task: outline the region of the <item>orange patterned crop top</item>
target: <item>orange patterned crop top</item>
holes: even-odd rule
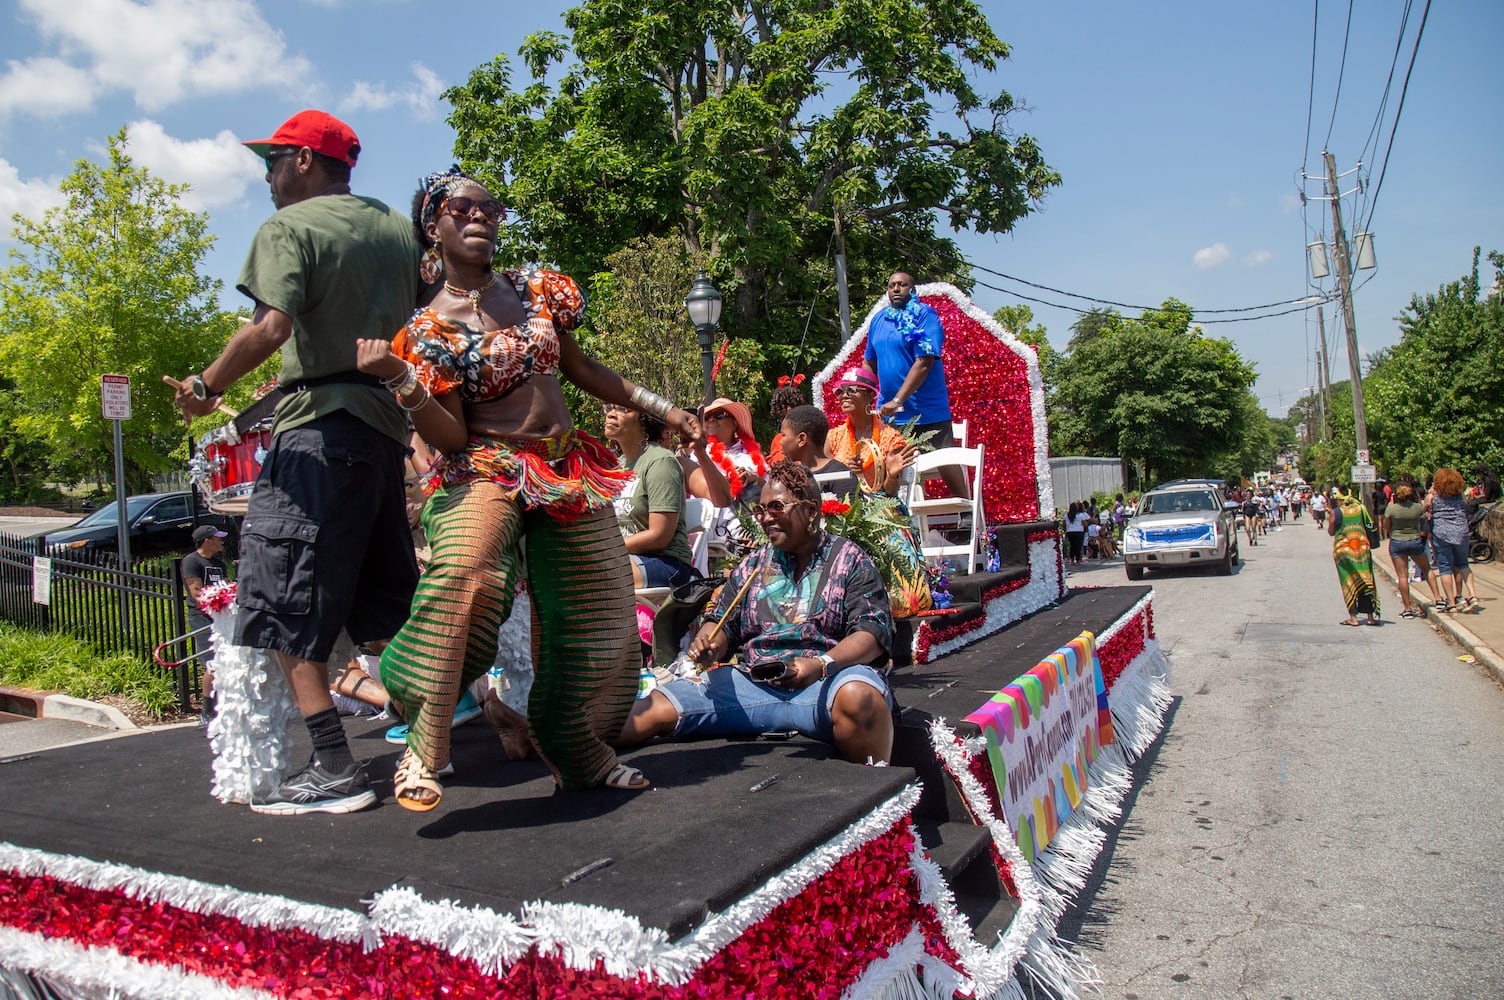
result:
[[[585,299],[575,280],[551,270],[507,270],[498,276],[514,285],[527,313],[524,322],[506,329],[482,331],[453,319],[439,316],[430,308],[419,309],[393,340],[392,351],[413,365],[419,379],[434,395],[457,391],[465,401],[480,401],[499,398],[536,375],[556,374],[560,359],[560,335],[576,328],[584,315]]]

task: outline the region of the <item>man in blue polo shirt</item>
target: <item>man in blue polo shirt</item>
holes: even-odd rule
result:
[[[942,353],[944,332],[937,312],[917,298],[913,276],[901,271],[893,273],[887,284],[888,306],[869,323],[864,361],[866,369],[877,374],[880,389],[878,399],[880,417],[898,427],[918,418],[915,433],[934,432],[927,444],[936,449],[955,445]],[[941,472],[953,496],[969,497],[969,490],[962,470],[950,466]]]

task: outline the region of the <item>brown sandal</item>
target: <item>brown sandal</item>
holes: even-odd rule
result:
[[[503,702],[495,691],[488,691],[482,706],[483,713],[500,738],[505,754],[509,759],[519,761],[528,758],[534,749],[529,733],[527,718]]]
[[[349,698],[359,700],[358,692],[362,686],[373,679],[360,668],[352,664],[344,667],[339,673],[331,686],[333,692]],[[352,685],[346,686],[351,675],[358,675],[358,679]]]

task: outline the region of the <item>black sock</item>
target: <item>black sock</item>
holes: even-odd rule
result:
[[[315,761],[325,770],[337,773],[348,769],[354,762],[337,710],[332,707],[304,719],[311,736]]]

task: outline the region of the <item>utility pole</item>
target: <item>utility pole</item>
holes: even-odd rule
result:
[[[1323,152],[1327,175],[1327,193],[1330,197],[1334,229],[1334,245],[1339,293],[1346,327],[1347,349],[1353,400],[1357,451],[1367,454],[1368,446],[1365,409],[1351,286],[1351,272],[1347,245],[1342,224],[1339,188],[1334,156],[1328,151]],[[1370,485],[1364,482],[1360,487],[1365,508],[1369,505]]]
[[[1329,441],[1327,418],[1327,410],[1330,404],[1330,375],[1328,369],[1328,352],[1324,324],[1324,307],[1318,304],[1319,354],[1317,360],[1318,385],[1317,390],[1317,402],[1320,419],[1320,440],[1323,444]]]
[[[844,235],[839,204],[834,207],[834,232],[836,243],[835,270],[837,282],[839,318],[843,345],[851,336],[849,300]]]

